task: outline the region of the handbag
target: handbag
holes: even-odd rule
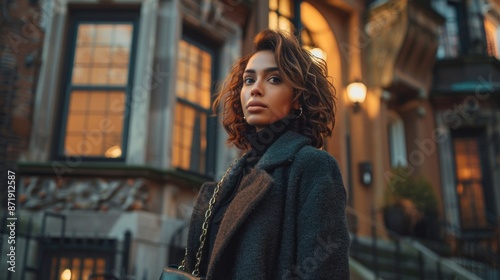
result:
[[[169,266],[164,268],[160,277],[160,280],[203,280],[206,278],[199,275],[199,267],[202,259],[202,255],[208,229],[209,221],[212,215],[213,206],[215,205],[216,199],[220,189],[221,185],[228,175],[232,167],[238,160],[238,157],[230,166],[222,178],[217,184],[214,190],[214,192],[209,202],[208,208],[205,213],[205,219],[202,225],[202,233],[199,239],[200,241],[200,245],[196,254],[197,261],[194,270],[190,274],[185,266],[187,258],[187,246],[186,248],[184,258],[180,266],[176,268],[175,266]]]

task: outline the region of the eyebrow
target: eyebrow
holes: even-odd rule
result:
[[[277,67],[271,67],[263,69],[263,72],[266,73],[274,72],[275,71],[279,71],[279,68]],[[253,69],[247,69],[243,72],[246,73],[251,73],[255,74],[257,72]]]

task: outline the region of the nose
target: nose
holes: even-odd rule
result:
[[[251,96],[263,95],[263,92],[261,87],[261,83],[258,81],[256,81],[253,85],[250,92]]]

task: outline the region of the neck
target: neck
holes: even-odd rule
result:
[[[289,130],[290,125],[291,121],[287,118],[284,118],[273,123],[265,127],[258,130],[257,132],[248,134],[246,137],[250,144],[251,148],[251,157],[256,156],[262,156],[273,143],[282,135]]]

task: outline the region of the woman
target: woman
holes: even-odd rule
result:
[[[320,148],[326,136],[330,135],[334,126],[335,114],[334,88],[326,76],[326,65],[302,49],[296,39],[274,31],[267,30],[258,34],[254,40],[254,52],[238,61],[225,81],[214,104],[214,108],[223,107],[223,125],[229,135],[228,143],[246,152],[231,168],[217,195],[204,244],[199,271],[209,279],[349,279],[348,255],[349,239],[345,214],[346,195],[338,165],[334,158]],[[205,214],[216,184],[207,182],[201,189],[191,218],[185,267],[191,273],[195,268]]]

